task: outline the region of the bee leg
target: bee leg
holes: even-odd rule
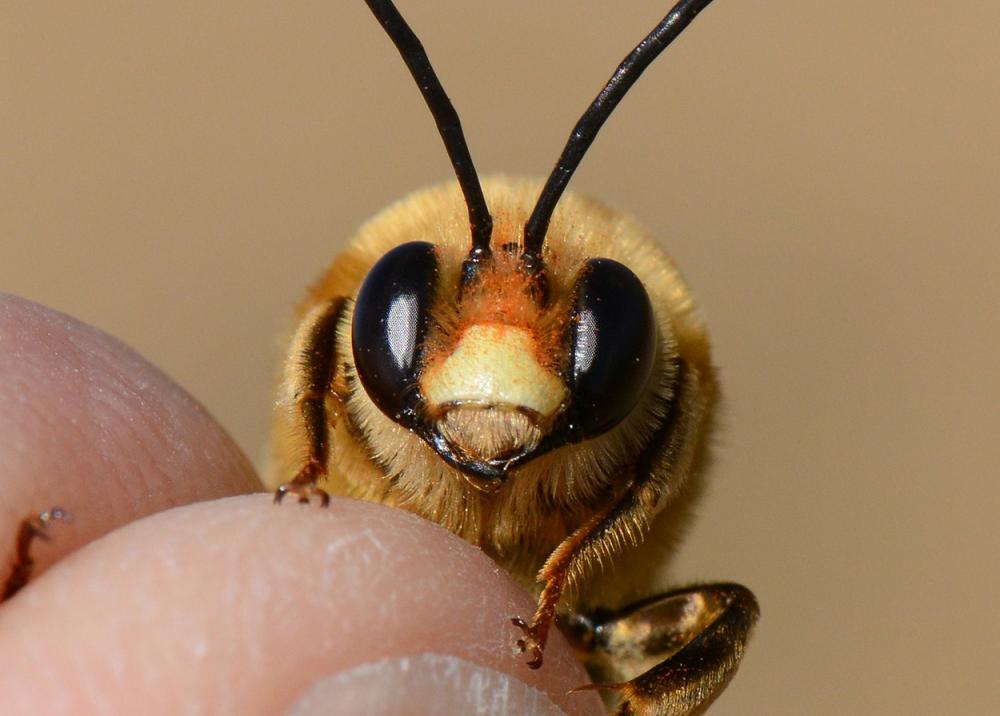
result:
[[[295,495],[299,503],[309,503],[313,497],[318,497],[323,507],[329,504],[329,495],[316,484],[326,476],[329,451],[329,425],[327,400],[331,397],[340,402],[332,387],[337,368],[336,352],[336,332],[346,304],[346,298],[337,298],[314,307],[301,321],[293,337],[291,349],[285,365],[285,377],[282,388],[289,404],[294,405],[306,436],[306,457],[304,463],[292,479],[277,488],[274,499],[277,504],[288,494]]]
[[[608,516],[608,510],[593,517],[561,543],[546,561],[538,575],[538,581],[544,583],[535,612],[530,624],[520,617],[513,617],[511,622],[522,631],[522,637],[517,640],[516,645],[520,652],[531,654],[527,664],[530,669],[539,669],[544,661],[542,656],[549,632],[556,616],[557,607],[567,580],[579,560],[582,547],[591,538]]]
[[[679,589],[639,602],[614,613],[571,616],[565,626],[566,633],[582,654],[584,662],[595,681],[608,681],[579,688],[614,691],[618,697],[617,716],[680,716],[702,711],[723,690],[735,672],[760,610],[751,591],[737,584],[721,583]]]
[[[537,668],[565,584],[580,584],[593,564],[600,563],[630,545],[636,546],[665,507],[682,503],[695,463],[696,436],[704,424],[705,403],[696,369],[681,362],[673,401],[647,447],[627,470],[624,492],[570,535],[551,554],[537,576],[543,587],[532,623],[514,620],[524,632],[517,646],[532,655],[528,666]],[[592,677],[609,682],[596,687],[617,691],[622,699],[619,715],[656,716],[690,713],[709,703],[718,694],[736,669],[758,610],[753,594],[738,585],[711,585],[672,593],[652,601],[649,613],[659,614],[650,644],[662,638],[677,645],[675,656],[663,656],[652,646],[653,659],[643,655],[640,668],[622,672],[610,668],[622,655],[595,649],[591,652],[590,663],[610,667],[592,670]],[[644,642],[638,633],[644,625],[634,609],[616,616],[615,628],[601,633],[617,633],[622,641]],[[578,646],[596,641],[597,627],[581,631],[576,624]]]
[[[65,511],[57,507],[53,507],[34,516],[24,519],[19,528],[16,540],[15,558],[11,573],[5,582],[0,597],[0,601],[4,601],[12,597],[27,584],[35,567],[35,563],[31,553],[31,547],[36,539],[48,540],[47,527],[54,520],[66,521],[69,517]]]
[[[687,481],[693,459],[692,445],[697,444],[696,435],[701,429],[705,413],[705,402],[697,369],[680,361],[677,372],[677,388],[667,411],[649,442],[634,464],[626,467],[622,482],[627,485],[624,492],[585,522],[557,546],[539,571],[538,579],[543,585],[534,617],[530,624],[519,618],[512,620],[524,633],[516,644],[522,653],[530,653],[529,668],[540,668],[542,661],[542,652],[565,585],[583,578],[591,565],[615,554],[625,546],[638,544],[654,518]]]

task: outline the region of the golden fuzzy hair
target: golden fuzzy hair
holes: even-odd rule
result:
[[[411,240],[434,243],[439,266],[438,295],[428,355],[445,355],[459,325],[469,322],[469,310],[517,325],[526,324],[542,336],[546,361],[555,361],[552,336],[561,335],[576,274],[587,259],[601,257],[627,264],[644,284],[652,304],[659,337],[653,377],[635,409],[621,423],[603,435],[581,443],[566,445],[512,470],[493,494],[483,493],[420,438],[382,413],[363,389],[354,369],[350,330],[354,301],[349,301],[339,323],[336,340],[338,380],[347,411],[331,420],[329,474],[324,487],[331,492],[402,507],[436,522],[483,549],[534,591],[536,574],[545,558],[570,534],[622,491],[622,473],[646,447],[676,389],[678,360],[693,377],[699,404],[689,454],[660,498],[664,504],[679,494],[702,446],[716,390],[706,335],[690,294],[673,263],[645,230],[630,218],[589,199],[567,192],[553,214],[544,250],[553,308],[544,313],[509,298],[518,287],[503,284],[504,268],[482,281],[486,289],[474,300],[456,309],[455,294],[462,263],[469,251],[468,209],[456,182],[452,182],[415,193],[383,211],[365,225],[308,294],[300,308],[300,318],[314,307],[337,297],[355,298],[369,268],[391,248]],[[541,182],[492,177],[482,186],[495,221],[492,244],[496,255],[505,244],[523,244],[523,226],[537,198]],[[288,479],[301,464],[304,444],[295,404],[289,399],[279,401],[268,484],[273,487]],[[639,543],[651,525],[637,523],[608,539],[609,549],[618,550]],[[286,385],[281,394],[287,398],[295,391]],[[289,365],[285,382],[296,372]],[[647,549],[657,549],[655,538]]]

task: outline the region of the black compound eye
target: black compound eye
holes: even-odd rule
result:
[[[587,261],[576,282],[574,315],[571,324],[571,368],[572,432],[580,439],[591,438],[612,428],[628,415],[638,402],[650,377],[655,357],[657,334],[651,302],[642,283],[629,268],[613,260],[600,258]]]
[[[357,296],[352,323],[352,347],[356,368],[365,390],[382,412],[395,420],[403,420],[415,397],[421,358],[420,351],[426,332],[437,276],[437,262],[433,245],[426,242],[410,242],[394,248],[377,261],[367,275]]]

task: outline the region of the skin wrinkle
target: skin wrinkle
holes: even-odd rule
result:
[[[0,549],[9,554],[17,524],[28,515],[57,504],[71,512],[74,524],[52,526],[60,538],[37,546],[35,553],[41,571],[52,559],[137,516],[194,500],[259,489],[249,463],[206,412],[162,373],[120,342],[70,317],[7,294],[0,294],[0,476],[4,481],[5,520],[0,521]],[[210,479],[190,480],[191,475],[212,475]]]
[[[27,364],[37,369],[32,381],[47,381],[46,388],[57,397],[59,410],[46,412],[35,411],[36,427],[40,436],[56,443],[52,449],[56,451],[64,440],[66,421],[71,425],[74,439],[82,444],[88,439],[87,430],[97,433],[97,444],[105,446],[95,454],[100,464],[80,464],[81,456],[75,452],[67,463],[81,472],[98,472],[97,466],[113,483],[107,487],[127,496],[131,496],[112,460],[108,459],[107,442],[112,431],[106,420],[88,421],[85,427],[79,416],[102,415],[105,411],[96,408],[102,403],[91,398],[94,383],[108,374],[107,358],[94,350],[88,351],[81,348],[77,333],[91,334],[90,330],[67,322],[59,327],[66,331],[62,334],[67,340],[57,341],[51,332],[46,332],[47,343],[41,343],[40,348],[52,348],[54,360],[50,361],[47,371],[42,372],[39,351],[33,351]],[[75,406],[70,399],[70,385],[77,382],[84,386],[85,392],[75,394],[73,399],[88,398],[80,407]],[[38,311],[38,316],[48,325],[56,324],[55,317]],[[33,385],[24,385],[23,389],[28,396],[35,391]],[[93,339],[92,335],[86,335],[84,339]],[[92,452],[84,452],[83,456],[90,456]]]
[[[19,464],[8,463],[8,470],[31,475],[39,474],[45,469],[49,455],[65,451],[64,442],[85,444],[85,432],[80,420],[66,408],[68,397],[64,386],[67,373],[80,374],[80,366],[66,359],[59,346],[66,343],[57,341],[52,329],[55,317],[31,305],[20,316],[12,309],[4,312],[11,342],[22,347],[14,353],[14,360],[0,363],[4,375],[12,374],[19,377],[12,382],[18,405],[23,406],[24,412],[9,416],[10,424],[3,432],[19,436],[22,449],[18,450]],[[69,420],[60,421],[58,437],[54,433],[53,418],[69,416]],[[46,352],[59,360],[50,360],[51,370],[45,370]],[[45,405],[55,402],[55,410]],[[2,398],[7,401],[6,392]],[[44,391],[43,397],[37,394]]]
[[[127,465],[116,465],[109,459],[109,476],[117,480],[123,489],[125,481],[136,475],[142,480],[143,490],[125,492],[133,497],[132,511],[137,511],[142,498],[158,494],[169,497],[162,488],[171,484],[170,475],[182,464],[190,460],[191,450],[177,436],[179,411],[175,400],[165,399],[152,406],[147,396],[154,391],[149,380],[133,378],[133,373],[116,369],[114,357],[109,351],[110,346],[82,344],[70,333],[70,343],[89,359],[87,402],[85,410],[97,414],[108,413],[111,419],[102,422],[101,436],[106,438],[104,455],[125,455],[130,458]],[[198,497],[197,482],[184,481],[178,487],[194,487],[192,497]],[[138,360],[129,360],[128,368],[138,368]],[[170,446],[173,450],[163,451],[161,445]]]
[[[257,560],[254,571],[247,573],[245,556],[230,544],[231,553],[225,554],[226,570],[237,569],[240,574],[223,577],[260,581],[266,576],[270,577],[272,568],[286,561],[296,562],[304,558],[315,565],[308,570],[308,577],[304,584],[301,569],[291,575],[288,584],[282,580],[266,579],[272,589],[259,591],[249,585],[242,593],[248,609],[240,612],[240,617],[254,620],[250,625],[237,625],[238,633],[252,632],[254,625],[274,619],[294,619],[296,615],[309,615],[307,621],[318,626],[325,621],[319,617],[329,611],[329,595],[344,590],[350,591],[351,575],[342,573],[342,580],[329,580],[328,574],[344,565],[357,564],[359,555],[354,549],[367,550],[374,555],[384,554],[383,549],[388,548],[389,559],[379,563],[379,571],[393,573],[415,561],[419,563],[430,554],[438,555],[438,563],[447,573],[435,577],[430,585],[415,584],[402,590],[398,587],[391,593],[379,592],[378,609],[353,623],[352,629],[375,629],[384,618],[400,619],[400,614],[406,614],[405,606],[420,598],[419,590],[429,590],[435,594],[441,579],[461,586],[470,583],[470,556],[478,561],[486,559],[470,547],[459,544],[453,557],[442,560],[441,553],[451,550],[432,550],[429,545],[413,554],[398,555],[400,541],[411,544],[419,531],[411,535],[410,529],[429,530],[439,539],[455,540],[435,527],[400,513],[390,513],[391,520],[383,521],[377,511],[386,509],[349,503],[350,511],[365,510],[363,524],[378,532],[394,529],[397,533],[388,545],[381,540],[364,539],[340,543],[342,547],[332,560],[323,548],[317,549],[323,542],[315,531],[316,523],[329,523],[349,529],[356,528],[356,519],[335,506],[329,513],[312,510],[285,510],[264,505],[266,524],[293,522],[296,537],[312,536],[312,539],[290,541],[279,555],[252,543],[246,545],[255,551]],[[468,640],[468,623],[449,625],[447,619],[425,621],[417,618],[407,629],[411,631],[406,643],[451,640],[459,643]],[[484,649],[483,654],[495,659],[499,656],[507,656],[505,648],[500,654],[499,644],[506,644],[510,636],[501,617],[485,626],[490,633],[494,633],[497,643]],[[198,517],[201,530],[209,535],[232,528],[208,518],[203,525]],[[299,660],[309,660],[316,649],[316,642],[297,647]],[[230,516],[228,521],[260,520],[260,513],[248,512],[246,507],[235,518]],[[371,644],[358,644],[359,658],[370,652]],[[254,667],[256,659],[252,658],[241,664],[247,668]],[[200,513],[209,513],[208,506],[197,506]],[[261,613],[261,599],[266,599],[267,609]],[[510,657],[515,668],[522,666],[516,658]],[[403,521],[403,532],[399,534],[399,521]],[[269,651],[264,651],[265,659],[274,655]],[[156,560],[156,554],[142,558]],[[169,615],[158,615],[160,619],[170,619]],[[220,681],[225,682],[225,674],[221,674]],[[172,550],[183,545],[171,545]],[[213,625],[201,625],[206,630]],[[267,498],[254,498],[261,502]],[[257,609],[249,609],[254,603]],[[361,598],[370,601],[368,596]]]

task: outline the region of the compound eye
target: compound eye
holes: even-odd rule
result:
[[[377,261],[367,275],[357,296],[352,323],[352,348],[356,367],[364,389],[382,412],[397,421],[401,420],[416,395],[421,347],[426,333],[437,276],[437,262],[433,245],[426,242],[410,242],[394,248]]]
[[[637,404],[650,377],[655,357],[657,333],[651,302],[642,283],[629,268],[613,260],[600,258],[588,261],[577,279],[573,320],[571,324],[571,385],[573,412],[573,430],[579,439],[587,439],[605,432],[623,420]]]

